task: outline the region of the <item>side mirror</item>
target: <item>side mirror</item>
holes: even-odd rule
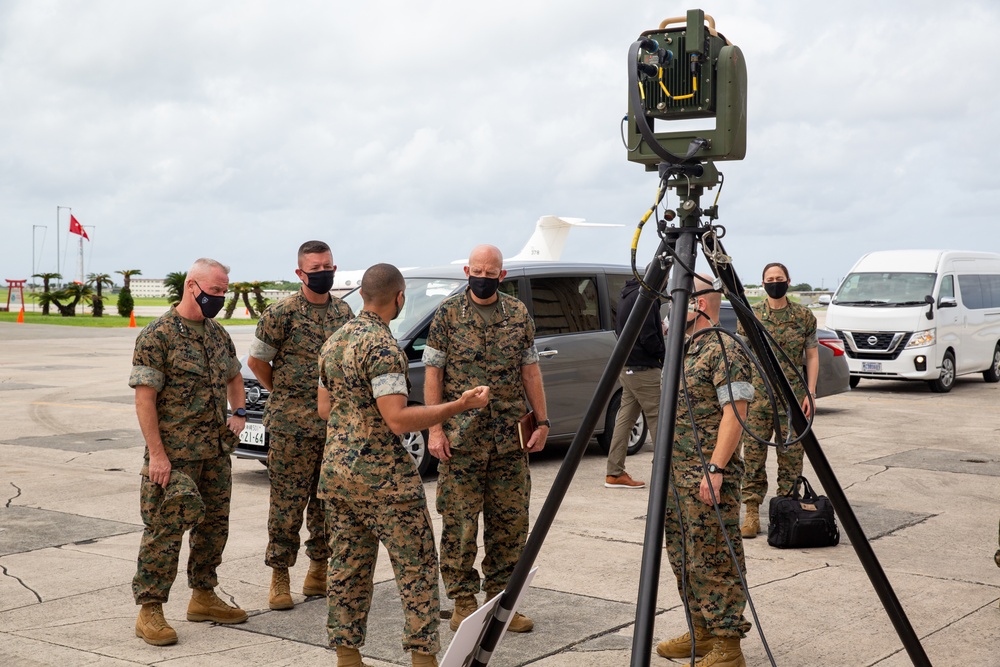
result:
[[[957,299],[954,297],[942,297],[939,302],[938,305],[939,308],[952,307],[957,307]]]
[[[924,297],[924,301],[928,304],[928,311],[924,314],[928,320],[933,320],[933,311],[935,300],[932,295],[929,294]]]

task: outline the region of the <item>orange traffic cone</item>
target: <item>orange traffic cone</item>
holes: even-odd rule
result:
[[[22,305],[20,309],[19,314],[17,318],[17,323],[24,323],[24,306]]]
[[[249,314],[249,309],[247,309],[249,308],[245,309],[245,315],[249,316],[250,312]]]
[[[129,328],[136,328],[136,323],[135,318],[134,311],[131,311],[130,314]]]

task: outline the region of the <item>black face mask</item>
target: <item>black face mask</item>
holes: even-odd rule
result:
[[[471,276],[469,278],[469,285],[474,295],[480,299],[488,299],[495,295],[498,290],[500,281],[499,278],[494,278]]]
[[[201,293],[195,298],[205,318],[214,318],[223,307],[225,303],[225,296],[215,296],[205,293],[203,289],[197,284]]]
[[[775,299],[779,299],[785,296],[789,286],[789,282],[771,282],[769,283],[764,283],[764,288],[769,297]]]
[[[312,292],[319,294],[325,294],[329,292],[333,286],[335,270],[326,270],[316,271],[311,273],[303,272],[307,277],[307,281],[306,285]]]

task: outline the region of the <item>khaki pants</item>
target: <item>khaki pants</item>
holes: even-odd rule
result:
[[[619,376],[622,387],[622,398],[609,451],[607,463],[607,476],[617,476],[625,472],[625,463],[628,442],[632,428],[641,411],[645,416],[651,438],[655,441],[657,427],[661,387],[662,368],[654,368],[638,371],[623,370]]]

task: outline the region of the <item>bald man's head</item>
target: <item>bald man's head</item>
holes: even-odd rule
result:
[[[477,276],[497,277],[502,270],[503,258],[501,251],[497,247],[487,244],[483,244],[475,247],[470,254],[468,267],[471,275]]]

